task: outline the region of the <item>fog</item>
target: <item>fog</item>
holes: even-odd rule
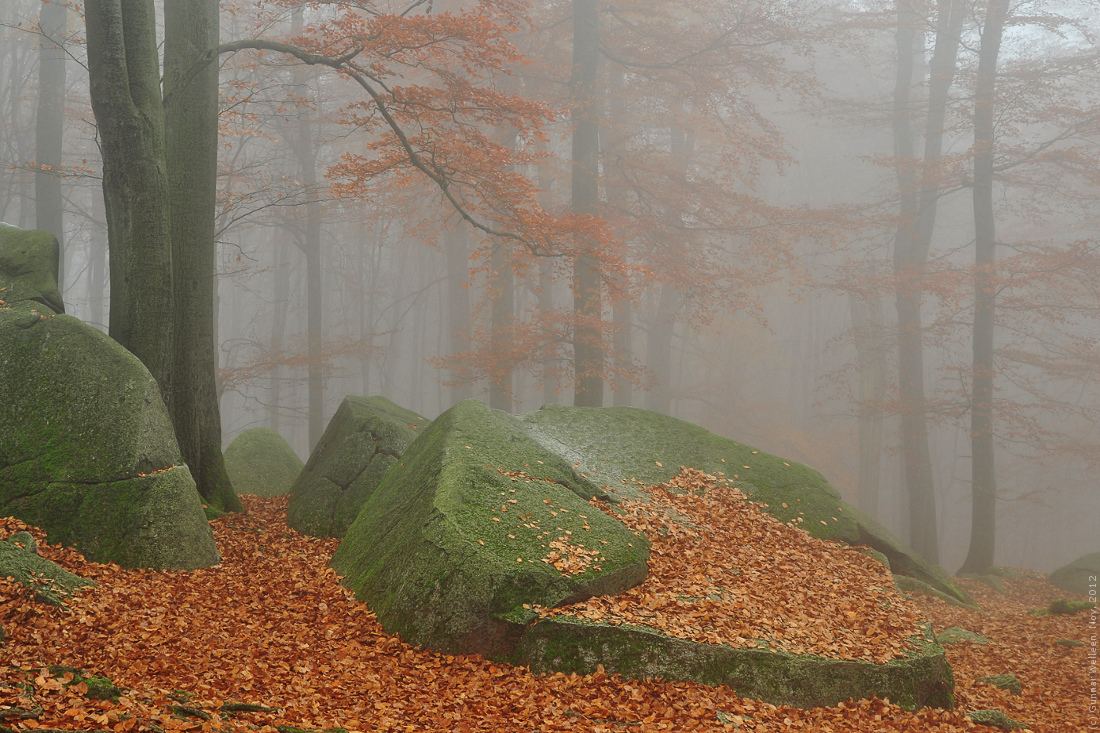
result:
[[[955,573],[970,546],[975,342],[976,100],[980,98],[979,62],[992,3],[762,2],[597,2],[599,47],[595,81],[585,88],[573,55],[572,12],[579,2],[534,2],[505,37],[527,60],[489,61],[475,85],[546,105],[540,125],[480,112],[458,122],[406,128],[417,141],[470,126],[516,157],[499,170],[522,174],[549,216],[577,215],[577,121],[599,128],[593,211],[605,224],[594,261],[602,282],[599,323],[601,404],[658,410],[821,471],[847,500],[868,510],[902,539],[913,540],[902,414],[925,422],[939,562]],[[505,196],[477,198],[495,148],[438,148],[462,211],[425,175],[387,160],[386,129],[352,78],[269,51],[246,50],[222,56],[216,289],[218,384],[224,443],[252,426],[273,426],[304,458],[345,395],[380,395],[430,418],[470,396],[516,413],[578,401],[574,362],[576,253],[485,232],[519,232]],[[997,565],[1049,571],[1100,546],[1100,251],[1100,15],[1093,3],[1035,0],[1011,6],[995,68],[992,158],[996,261],[979,267],[996,299],[992,363]],[[107,331],[111,282],[99,156],[81,18],[71,11],[60,41],[66,61],[61,162],[49,164],[37,150],[42,38],[37,0],[6,0],[0,7],[0,220],[25,228],[43,227],[45,206],[36,206],[36,178],[60,180],[64,261],[62,289],[68,312]],[[353,33],[334,22],[348,6],[243,3],[223,8],[221,39],[267,38],[319,45],[324,34]],[[923,404],[905,398],[899,373],[899,297],[915,293],[920,303]],[[947,12],[954,5],[960,19],[941,124],[935,124],[936,52],[943,53]],[[441,71],[419,61],[379,71],[379,89],[439,86]],[[363,3],[363,22],[385,12],[440,16],[475,4],[437,0],[432,3]],[[926,258],[917,265],[898,257],[898,242],[918,229],[935,201]],[[310,305],[308,256],[314,256],[316,298]],[[943,136],[939,152],[929,159],[929,138]]]

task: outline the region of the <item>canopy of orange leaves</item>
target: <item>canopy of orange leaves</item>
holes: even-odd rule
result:
[[[9,636],[0,651],[0,722],[11,729],[254,731],[273,733],[280,727],[408,731],[710,731],[714,730],[871,732],[971,730],[965,711],[997,707],[1041,733],[1061,733],[1085,729],[1087,648],[1057,645],[1057,639],[1086,640],[1088,615],[1031,617],[1026,609],[1047,605],[1057,592],[1043,580],[1010,580],[1005,598],[970,587],[988,612],[961,610],[937,601],[917,600],[917,611],[941,629],[956,623],[994,639],[988,646],[958,645],[947,649],[957,677],[959,709],[906,712],[888,701],[870,700],[810,710],[779,707],[740,697],[728,688],[603,675],[537,677],[524,670],[470,656],[454,657],[418,650],[383,632],[371,612],[339,586],[327,563],[337,541],[304,537],[285,526],[286,497],[263,499],[245,496],[247,515],[226,517],[213,523],[223,564],[194,572],[131,571],[86,562],[73,551],[47,545],[36,531],[41,554],[98,583],[63,610],[38,605],[23,587],[0,578],[0,618]],[[66,685],[65,673],[50,675],[46,665],[67,665],[108,677],[127,692],[115,701],[87,699],[81,685]],[[731,560],[744,574],[757,573],[756,590],[764,597],[783,598],[782,579],[764,575],[764,562],[775,546]],[[1012,671],[1024,682],[1021,697],[978,681],[979,676]],[[256,703],[270,709],[258,712],[230,712],[228,702]],[[838,566],[835,605],[852,591]],[[18,521],[0,519],[0,538],[21,527]],[[813,637],[783,634],[784,643],[810,644]],[[673,493],[669,502],[687,501]]]

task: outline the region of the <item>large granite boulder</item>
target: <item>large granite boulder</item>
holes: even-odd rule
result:
[[[1100,576],[1100,552],[1083,555],[1050,574],[1049,581],[1056,586],[1064,590],[1081,595],[1087,595],[1092,591],[1096,591],[1096,578]]]
[[[295,481],[304,467],[304,463],[280,434],[271,428],[259,427],[244,431],[233,440],[224,452],[225,467],[236,493],[271,497],[289,493]]]
[[[581,476],[566,461],[533,441],[517,419],[470,399],[443,413],[421,434],[369,498],[334,555],[332,565],[361,600],[367,601],[385,629],[415,644],[450,653],[477,653],[502,659],[511,655],[537,613],[534,606],[553,607],[597,595],[616,594],[643,582],[649,543],[586,502],[601,491]],[[564,572],[553,565],[552,551],[575,559]]]
[[[615,518],[638,509],[655,521],[659,514],[685,529],[694,520],[657,506],[637,485],[664,482],[694,463],[739,477],[747,464],[759,470],[758,485],[791,491],[794,504],[831,506],[829,527],[841,526],[844,506],[834,492],[823,497],[793,492],[796,485],[828,486],[816,473],[744,447],[717,454],[702,429],[638,410],[628,411],[626,425],[602,422],[591,413],[622,411],[553,409],[516,418],[468,400],[443,413],[417,438],[367,501],[333,557],[332,566],[377,615],[384,629],[418,645],[449,653],[472,653],[529,667],[536,672],[591,673],[601,667],[609,673],[728,685],[742,695],[807,708],[878,694],[909,708],[953,705],[953,677],[943,652],[926,625],[909,637],[910,652],[882,663],[791,653],[751,641],[742,646],[675,637],[662,628],[637,622],[607,621],[573,605],[592,597],[622,594],[646,580],[650,546],[646,536]],[[697,617],[710,598],[693,598],[695,592],[673,598]],[[887,604],[893,591],[885,568],[872,564],[886,581],[881,590]],[[857,553],[825,545],[826,551]],[[631,421],[650,430],[630,430]],[[606,512],[589,502],[600,499]]]
[[[155,381],[138,359],[101,332],[62,312],[63,306],[56,285],[57,243],[50,234],[2,225],[0,229],[0,424],[0,515],[12,515],[47,532],[50,541],[74,546],[90,560],[134,567],[194,569],[218,563],[219,556],[192,477],[182,461],[167,412]]]
[[[579,466],[580,470],[618,497],[637,498],[635,483],[654,484],[668,481],[684,466],[735,479],[743,492],[781,522],[795,522],[814,537],[868,547],[885,556],[894,575],[911,577],[966,605],[974,605],[970,596],[941,568],[926,561],[867,514],[848,504],[818,471],[716,435],[696,425],[650,411],[630,407],[586,408],[549,405],[520,417],[534,439]]]
[[[420,432],[429,424],[428,420],[381,397],[347,396],[339,407],[292,487],[287,519],[289,525],[305,534],[320,537],[342,537],[355,519],[364,503]]]

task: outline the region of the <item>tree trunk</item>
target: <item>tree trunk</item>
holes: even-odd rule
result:
[[[63,225],[63,202],[59,172],[62,161],[66,60],[63,44],[66,30],[68,7],[63,3],[56,0],[43,4],[40,10],[39,27],[44,37],[39,52],[39,83],[36,128],[36,150],[35,205],[37,228],[50,232],[57,238],[60,248],[58,283],[61,293],[65,293],[65,247]]]
[[[216,247],[215,236],[219,102],[218,89],[218,63],[199,63],[219,42],[219,8],[217,0],[177,0],[165,4],[164,101],[173,255],[176,336],[172,388],[167,401],[181,452],[205,502],[219,511],[243,511],[226,472],[221,452],[222,436],[216,376],[217,358],[215,339],[215,289]]]
[[[464,223],[460,223],[457,228],[447,230],[444,234],[444,247],[446,255],[447,276],[448,322],[448,351],[453,354],[463,352],[470,348],[469,265],[469,250],[468,233]],[[453,404],[472,397],[472,386],[467,379],[450,388],[450,399]],[[452,374],[452,379],[458,379],[457,375]]]
[[[972,531],[969,552],[960,572],[982,573],[994,565],[996,517],[996,481],[994,459],[994,428],[993,401],[995,306],[996,291],[994,267],[996,251],[994,207],[993,203],[995,82],[1000,47],[1009,4],[1007,0],[990,0],[980,41],[979,64],[976,79],[974,117],[974,175],[973,198],[976,243],[974,284],[975,294],[971,420],[972,466]]]
[[[293,147],[299,165],[301,178],[309,197],[306,207],[305,227],[300,245],[306,259],[307,319],[307,357],[309,448],[311,452],[323,434],[324,426],[323,363],[323,317],[321,241],[321,212],[317,194],[316,150],[309,121],[303,121],[299,124]],[[292,34],[302,34],[304,24],[301,7],[297,7],[292,16]],[[307,81],[303,68],[294,67],[295,84],[302,89],[301,96],[306,96]]]
[[[493,243],[490,258],[490,276],[489,280],[490,296],[493,300],[491,316],[491,347],[493,362],[489,383],[489,404],[491,408],[511,413],[513,408],[513,368],[510,356],[515,304],[514,281],[511,262],[511,246],[503,240]]]
[[[144,362],[167,398],[171,393],[171,373],[174,355],[174,309],[172,279],[172,251],[168,204],[169,198],[154,3],[150,0],[89,0],[85,5],[91,102],[98,126],[103,162],[103,186],[109,237],[111,296],[108,334]]]
[[[278,433],[281,429],[282,407],[282,368],[278,362],[283,353],[290,299],[290,278],[291,268],[288,261],[289,255],[285,232],[278,239],[275,248],[275,258],[272,300],[273,312],[270,343],[270,354],[276,361],[272,368],[268,393],[268,403],[269,426]]]
[[[599,130],[596,78],[598,55],[598,17],[596,0],[573,0],[573,58],[574,130],[572,140],[572,210],[574,214],[593,215],[597,214]],[[604,356],[600,323],[602,319],[602,287],[601,276],[594,257],[580,254],[575,261],[573,279],[575,324],[573,338],[575,386],[574,406],[602,406],[604,386]]]
[[[883,339],[883,317],[881,300],[877,296],[865,301],[850,295],[849,304],[852,319],[859,374],[858,437],[859,460],[858,487],[858,504],[860,509],[877,518],[880,483],[880,471],[883,439],[882,426],[883,418],[881,406],[885,391],[886,367],[886,357]]]
[[[895,292],[898,315],[899,379],[902,444],[905,480],[909,501],[910,541],[914,548],[930,562],[938,562],[938,538],[936,504],[929,449],[924,385],[921,305],[925,264],[934,222],[934,207],[922,217],[920,183],[914,167],[915,151],[911,89],[914,83],[914,60],[918,51],[917,42],[921,19],[909,0],[899,0],[897,8],[898,25],[896,38],[898,64],[894,97],[894,137],[900,195],[900,211],[894,251]],[[929,147],[930,143],[942,142],[942,120],[942,116],[932,137],[926,135],[925,164],[929,164],[939,157],[940,151]],[[935,122],[936,102],[932,102],[926,133]],[[938,85],[929,91],[935,93],[942,91],[945,101],[950,82],[950,75],[946,86]],[[937,33],[937,53],[947,40],[945,34]],[[940,4],[941,19],[950,15],[947,2]],[[918,227],[922,219],[928,225]]]
[[[684,301],[679,290],[673,284],[665,284],[661,290],[656,314],[650,325],[647,337],[646,362],[648,368],[653,374],[655,383],[647,395],[647,406],[648,410],[671,415],[672,341],[679,312]]]

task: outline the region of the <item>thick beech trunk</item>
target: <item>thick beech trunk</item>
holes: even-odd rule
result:
[[[111,294],[109,334],[139,358],[151,372],[166,398],[172,393],[171,372],[174,356],[174,310],[172,276],[172,249],[168,206],[169,196],[154,3],[150,0],[88,0],[85,6],[90,91],[103,157],[103,186],[109,238]]]
[[[167,401],[182,454],[204,500],[220,511],[242,511],[223,464],[221,424],[216,381],[217,356],[215,340],[215,286],[216,251],[215,234],[219,103],[218,88],[218,64],[199,63],[219,42],[219,8],[217,0],[177,0],[165,4],[164,101],[172,236],[176,334],[172,387]]]
[[[974,286],[975,296],[973,347],[971,422],[972,468],[972,529],[969,552],[960,572],[982,573],[994,565],[996,517],[996,483],[994,453],[993,379],[994,375],[995,286],[994,269],[996,250],[994,205],[994,159],[993,155],[996,70],[1003,32],[1008,12],[1009,0],[990,0],[981,37],[974,109],[974,173],[973,202],[976,241]]]

